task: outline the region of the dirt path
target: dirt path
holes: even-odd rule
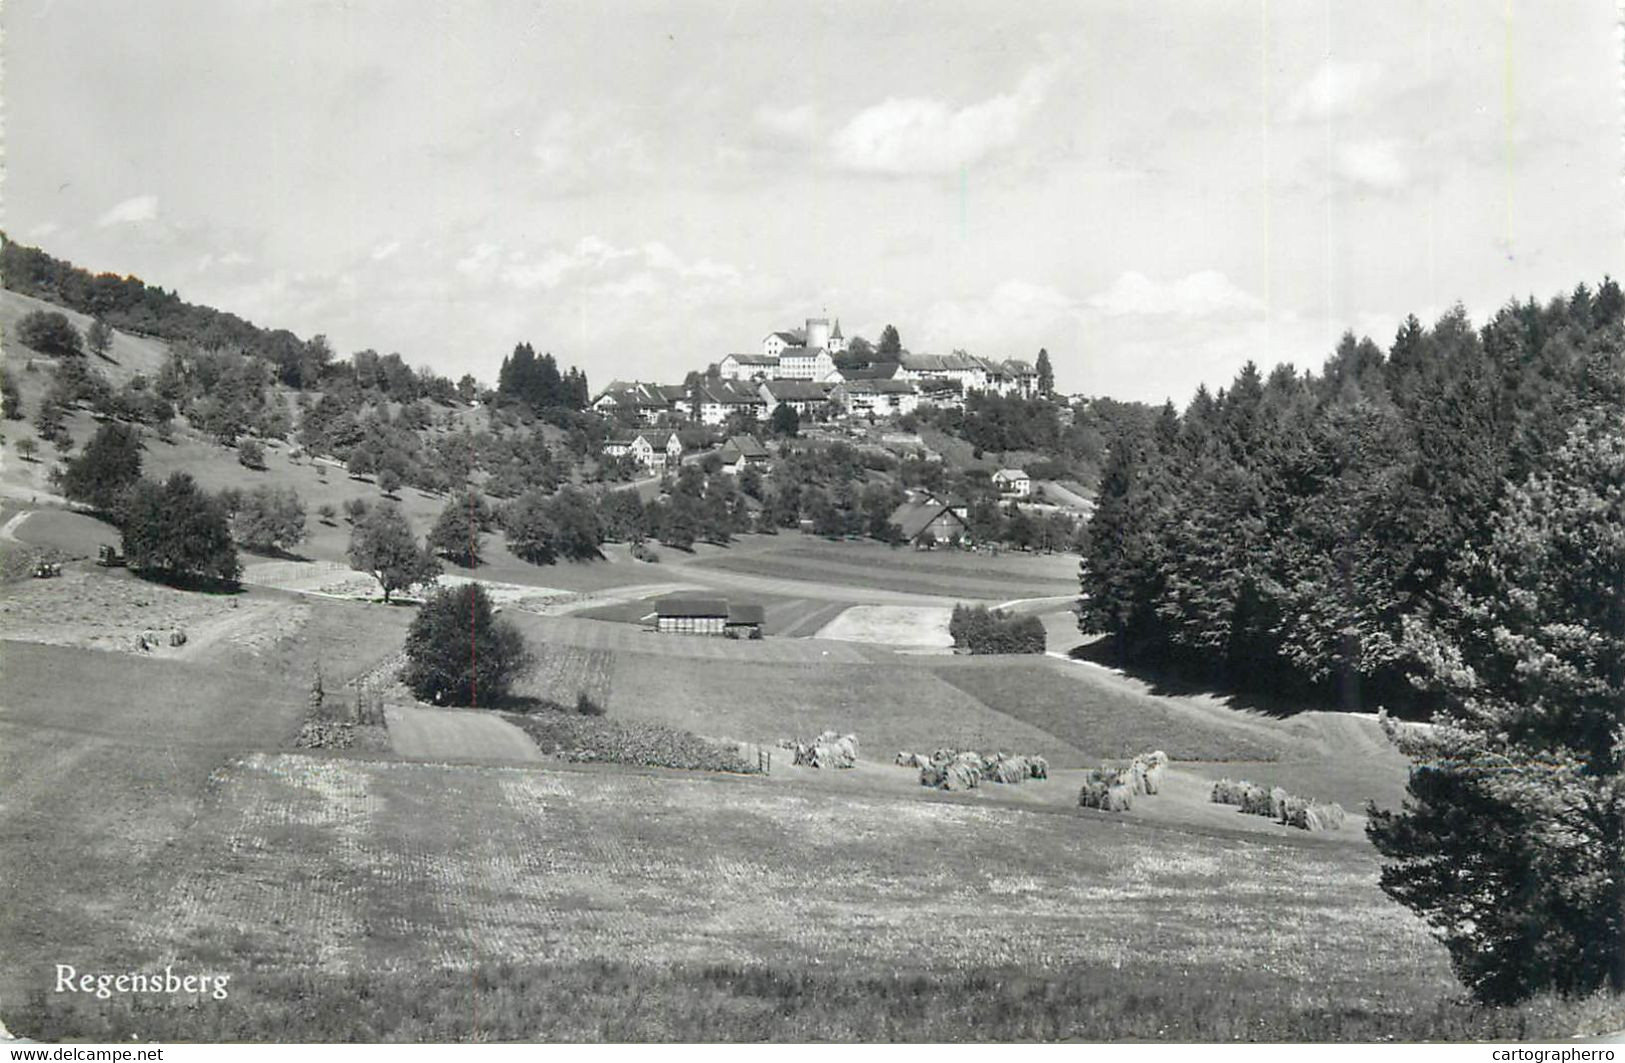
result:
[[[32,515],[32,510],[26,510],[13,516],[0,527],[0,540],[12,542],[19,542],[16,532],[25,520]]]
[[[460,710],[389,706],[386,713],[392,748],[401,756],[417,760],[528,763],[543,760],[533,741],[523,731],[500,717],[476,710]]]

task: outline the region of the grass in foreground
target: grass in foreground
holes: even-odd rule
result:
[[[937,974],[867,974],[802,968],[777,969],[729,964],[653,968],[603,961],[580,964],[494,964],[470,970],[260,974],[233,984],[231,1000],[192,1006],[124,1000],[105,1002],[37,994],[5,1017],[13,1032],[41,1040],[314,1041],[1045,1041],[1066,1039],[1114,1041],[1546,1041],[1599,1034],[1625,1024],[1625,1006],[1618,998],[1570,1001],[1542,998],[1516,1008],[1484,1008],[1445,995],[1424,1003],[1393,996],[1362,1002],[1340,1001],[1310,992],[1285,1007],[1239,983],[1173,984],[1100,966],[1040,977],[993,969]]]

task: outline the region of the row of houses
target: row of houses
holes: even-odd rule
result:
[[[894,360],[874,363],[861,369],[839,368],[827,351],[787,347],[782,354],[728,354],[718,365],[719,378],[725,382],[744,383],[791,381],[831,384],[861,380],[890,380],[912,382],[923,386],[938,385],[936,391],[948,390],[940,385],[950,385],[960,396],[976,390],[1031,398],[1038,393],[1038,373],[1032,363],[1017,359],[996,360],[959,352],[943,355],[902,352]]]
[[[894,365],[890,373],[867,372],[836,381],[784,380],[743,381],[723,379],[704,382],[690,389],[679,386],[618,382],[612,384],[592,403],[594,410],[607,416],[621,415],[649,426],[667,420],[694,420],[713,427],[723,424],[734,414],[747,414],[763,420],[782,403],[804,417],[828,410],[842,417],[895,417],[915,412],[922,405],[956,408],[963,405],[963,390],[956,380],[935,377],[910,378],[897,373]]]

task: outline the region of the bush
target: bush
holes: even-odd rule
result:
[[[755,761],[747,761],[736,746],[708,741],[688,732],[658,724],[560,712],[542,712],[514,718],[514,722],[528,733],[541,751],[569,761],[623,764],[686,770],[740,773],[758,773]]]
[[[578,694],[576,709],[577,713],[584,716],[602,716],[606,714],[605,707],[590,697],[585,691]]]
[[[253,440],[244,440],[238,446],[238,461],[244,467],[255,470],[262,470],[266,468],[264,448],[261,444]]]
[[[955,605],[950,624],[950,632],[956,648],[968,650],[972,654],[1043,654],[1046,649],[1046,634],[1041,620],[1033,615],[1013,616],[999,610],[991,610],[986,607]]]
[[[441,590],[425,601],[410,627],[405,644],[407,663],[400,677],[418,699],[438,704],[471,705],[498,703],[505,699],[513,683],[534,669],[535,660],[515,625],[495,615],[489,596],[478,582]]]

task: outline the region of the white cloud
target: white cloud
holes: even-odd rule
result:
[[[1121,274],[1109,288],[1089,298],[1088,307],[1110,316],[1162,316],[1197,318],[1228,314],[1253,312],[1263,309],[1260,301],[1238,287],[1221,272],[1206,269],[1171,282],[1157,282],[1138,272],[1130,271]]]
[[[27,236],[31,239],[43,239],[59,231],[60,227],[56,222],[46,221],[30,228],[27,232]]]
[[[109,227],[122,224],[138,224],[156,219],[158,212],[158,200],[156,196],[148,194],[126,199],[107,211],[97,222],[98,227]]]
[[[1287,105],[1287,115],[1292,120],[1313,121],[1348,115],[1374,103],[1379,91],[1384,84],[1384,70],[1379,63],[1341,63],[1329,60],[1320,65],[1315,72],[1292,96]]]
[[[1017,140],[1028,120],[1042,104],[1054,71],[1050,66],[1030,70],[1015,90],[957,110],[938,100],[922,98],[890,98],[853,116],[830,140],[837,164],[856,171],[894,174],[945,173],[976,162]]]
[[[371,259],[376,262],[385,260],[397,253],[401,247],[400,241],[392,241],[375,247],[371,254]]]
[[[501,250],[497,244],[482,242],[469,251],[469,253],[455,263],[454,268],[463,275],[473,275],[481,272],[495,262]]]
[[[1337,173],[1352,183],[1383,191],[1390,191],[1404,186],[1410,179],[1410,169],[1403,158],[1396,143],[1390,140],[1367,140],[1340,145],[1335,154],[1334,166]]]

